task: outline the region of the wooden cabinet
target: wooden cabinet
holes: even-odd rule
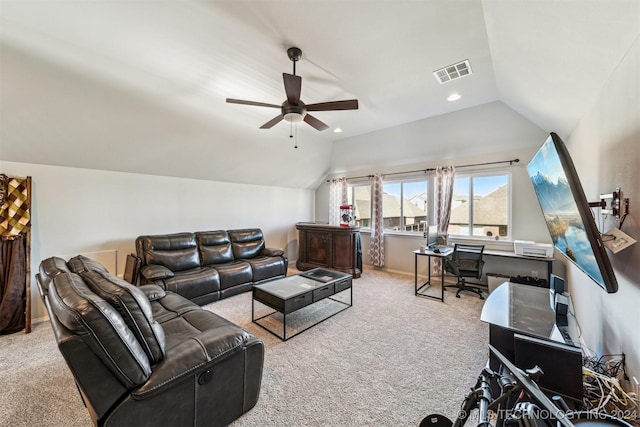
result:
[[[299,253],[296,268],[303,271],[319,267],[324,267],[351,274],[353,278],[359,278],[361,274],[361,252],[359,227],[332,226],[327,224],[305,223],[297,223],[296,227],[298,231]]]

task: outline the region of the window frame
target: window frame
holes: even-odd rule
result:
[[[512,239],[513,225],[512,219],[513,207],[513,199],[512,195],[513,187],[513,177],[511,171],[500,171],[495,170],[488,171],[457,173],[454,179],[465,178],[469,178],[469,190],[468,194],[469,200],[468,214],[469,222],[468,224],[469,234],[457,234],[449,233],[448,236],[453,239],[492,240],[504,240],[509,241]],[[506,176],[507,180],[507,213],[506,211],[507,232],[505,236],[495,236],[473,235],[474,223],[474,204],[475,200],[474,193],[474,178],[495,177]]]
[[[472,184],[473,178],[497,176],[507,176],[507,236],[485,236],[473,235],[473,228],[472,224],[473,214],[473,203],[469,204],[470,214],[469,212],[470,224],[470,234],[449,234],[449,238],[453,240],[476,240],[491,241],[496,240],[509,241],[512,239],[513,227],[513,176],[512,171],[494,170],[487,170],[483,171],[473,171],[461,173],[456,172],[455,179],[468,177]],[[435,186],[435,173],[431,173],[424,176],[418,177],[400,177],[396,179],[383,180],[383,185],[387,183],[400,183],[401,193],[400,198],[403,194],[403,183],[408,182],[413,182],[426,181],[428,200],[432,202],[428,204],[427,213],[427,223],[431,225],[436,225],[436,206],[437,198]],[[423,233],[418,231],[410,231],[385,229],[384,234],[391,235],[413,237],[418,236],[422,237]],[[369,194],[372,195],[372,182],[361,182],[348,183],[348,188],[349,196],[353,202],[355,196],[355,187],[362,186],[369,187]],[[371,230],[370,226],[360,226],[361,230],[366,232]],[[473,198],[473,187],[470,190],[470,197]],[[403,210],[401,210],[401,221],[404,216]],[[372,200],[370,199],[369,211],[371,212],[371,206]]]

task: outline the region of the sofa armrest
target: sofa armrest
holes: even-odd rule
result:
[[[159,265],[152,264],[154,265],[146,265],[141,268],[140,273],[147,281],[151,281],[162,280],[174,277],[174,273],[166,267]]]
[[[261,252],[262,257],[263,256],[281,256],[284,258],[286,258],[284,251],[280,249],[270,248],[264,248]]]
[[[154,301],[166,297],[166,292],[161,287],[156,285],[149,284],[147,285],[143,285],[139,287],[150,301]]]

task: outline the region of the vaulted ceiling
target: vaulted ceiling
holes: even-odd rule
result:
[[[153,174],[242,183],[310,188],[332,169],[332,152],[356,137],[378,130],[500,102],[545,131],[553,130],[566,137],[595,100],[608,77],[640,33],[640,0],[360,0],[110,1],[52,0],[44,1],[0,0],[0,160]],[[279,113],[276,109],[225,103],[227,96],[279,105],[285,98],[281,73],[293,71],[285,50],[294,45],[304,50],[295,72],[302,77],[302,100],[306,103],[358,98],[359,110],[312,113],[331,127],[321,133],[303,123],[293,128],[284,121],[266,131],[258,127]],[[444,84],[437,83],[432,71],[463,60],[470,60],[472,75]],[[445,100],[454,91],[462,96],[456,103]]]

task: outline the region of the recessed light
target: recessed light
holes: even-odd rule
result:
[[[457,93],[452,93],[447,97],[447,101],[449,101],[451,102],[459,100],[461,97],[461,95]]]
[[[338,127],[336,128],[335,128],[333,132],[336,133],[341,133],[342,131],[342,129]]]

